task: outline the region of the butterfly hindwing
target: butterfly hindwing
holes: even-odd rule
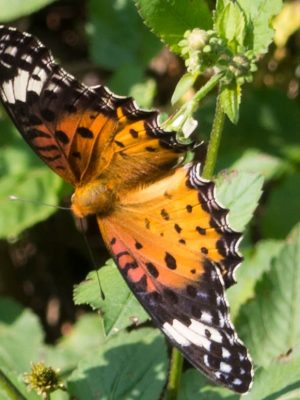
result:
[[[154,320],[175,346],[183,352],[189,361],[212,379],[240,393],[247,391],[252,379],[252,368],[245,347],[239,340],[230,321],[228,307],[224,293],[226,280],[228,285],[233,283],[233,271],[242,260],[236,248],[241,235],[231,230],[228,226],[226,219],[227,211],[222,208],[215,199],[213,183],[202,180],[199,176],[200,163],[187,168],[179,168],[167,177],[124,198],[116,212],[107,218],[98,220],[102,234],[115,260],[128,284]]]

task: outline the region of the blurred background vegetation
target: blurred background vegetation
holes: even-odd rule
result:
[[[14,298],[23,305],[31,308],[41,319],[46,335],[46,342],[52,343],[61,336],[69,332],[78,316],[86,311],[84,307],[74,307],[72,296],[73,285],[81,282],[93,267],[81,231],[85,231],[97,265],[103,265],[108,256],[94,220],[89,218],[82,227],[68,211],[54,209],[43,205],[8,200],[8,195],[16,195],[26,200],[33,200],[43,203],[68,205],[71,189],[44,166],[21,139],[1,108],[0,113],[0,207],[1,211],[0,228],[0,295]],[[299,91],[300,65],[300,0],[286,1],[284,7],[275,21],[276,32],[275,41],[268,53],[260,59],[253,83],[243,87],[244,92],[239,123],[235,126],[227,121],[218,160],[218,171],[228,168],[261,173],[265,179],[264,192],[251,224],[247,229],[243,245],[246,256],[262,264],[259,254],[261,248],[269,249],[263,253],[263,257],[277,255],[283,240],[300,218],[300,95]],[[139,105],[146,108],[156,107],[169,114],[173,112],[169,100],[179,79],[185,70],[183,61],[168,50],[144,25],[131,0],[105,0],[35,1],[23,3],[16,0],[0,0],[0,22],[12,24],[35,35],[50,48],[55,57],[66,70],[89,85],[104,84],[117,94],[133,96]],[[196,134],[207,139],[211,127],[216,97],[212,95],[203,102],[197,114],[200,124]],[[199,87],[205,81],[205,75],[195,84]],[[210,6],[214,8],[214,1],[209,1]],[[187,93],[185,101],[193,93]],[[233,313],[238,311],[233,304]]]

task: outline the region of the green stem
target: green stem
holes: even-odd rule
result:
[[[166,394],[165,400],[176,400],[178,396],[178,391],[179,391],[181,376],[182,372],[183,358],[182,354],[174,347],[172,349],[171,360],[169,376]]]
[[[221,139],[224,125],[225,117],[222,107],[220,94],[219,93],[217,100],[215,114],[209,142],[208,147],[206,161],[204,167],[203,173],[203,177],[207,179],[211,179],[213,174],[216,162]]]
[[[0,369],[0,385],[1,391],[2,393],[7,395],[7,399],[8,398],[12,400],[26,400],[25,398],[14,385],[6,376]]]
[[[224,74],[222,72],[211,77],[201,89],[193,96],[191,100],[184,104],[176,113],[163,123],[161,127],[164,129],[167,129],[179,131],[184,123],[186,117],[190,117],[197,108],[199,103],[218,83]],[[182,121],[181,125],[172,127],[174,122],[176,125],[176,120],[182,116]]]
[[[219,82],[222,77],[223,77],[223,73],[219,73],[215,75],[214,75],[207,81],[205,85],[201,87],[201,88],[193,97],[193,99],[196,107],[198,105],[197,103],[203,99]]]

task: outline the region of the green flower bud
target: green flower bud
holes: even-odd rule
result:
[[[206,31],[196,28],[192,30],[188,37],[188,45],[191,50],[201,50],[208,42],[209,37]]]

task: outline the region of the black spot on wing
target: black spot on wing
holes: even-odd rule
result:
[[[160,215],[164,218],[162,219],[169,220],[170,218],[170,217],[168,213],[165,209],[162,209],[160,214],[162,214]]]
[[[61,131],[62,130],[57,130],[54,135],[55,137],[59,142],[63,144],[67,144],[69,143],[69,139],[65,132]]]
[[[182,228],[180,227],[181,226],[176,223],[174,226],[175,231],[178,233],[180,233],[182,230]]]
[[[199,234],[204,235],[206,234],[206,230],[203,228],[198,226],[197,225],[196,230]]]
[[[116,145],[122,148],[126,147],[125,146],[122,142],[116,140],[114,141]]]
[[[31,129],[27,130],[25,135],[28,140],[33,140],[33,139],[42,137],[45,138],[51,138],[51,135],[40,130],[36,129]]]
[[[165,254],[165,258],[166,266],[170,269],[175,270],[177,267],[176,259],[171,254],[167,252]]]
[[[201,247],[201,252],[202,254],[206,254],[207,255],[209,251],[208,250],[206,247]]]
[[[72,154],[73,157],[79,159],[80,161],[81,157],[81,153],[77,151],[73,151]]]
[[[133,129],[130,129],[129,131],[132,137],[136,139],[136,137],[137,139],[139,135],[137,131]]]
[[[79,127],[76,132],[82,137],[84,138],[91,139],[95,136],[93,134],[92,131],[87,128],[83,127]]]
[[[148,262],[145,264],[148,271],[154,278],[157,278],[159,276],[159,272],[153,263],[149,262]]]
[[[151,146],[146,146],[145,149],[146,151],[151,152],[156,152],[157,150],[158,149]]]

